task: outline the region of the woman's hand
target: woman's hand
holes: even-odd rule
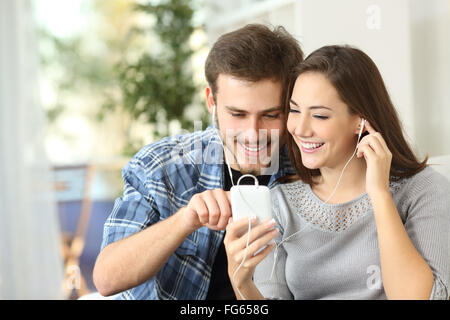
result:
[[[367,165],[366,176],[366,192],[372,197],[377,194],[382,193],[389,192],[389,180],[392,155],[380,133],[375,131],[368,121],[366,121],[365,126],[369,134],[362,138],[358,146],[357,157],[359,158],[364,156]]]
[[[274,229],[275,223],[273,219],[262,222],[255,227],[256,217],[249,218],[243,218],[235,222],[230,219],[226,229],[226,235],[224,241],[228,262],[228,273],[233,286],[239,290],[246,286],[251,285],[255,268],[271,251],[276,244],[267,244],[278,235],[278,229]],[[248,232],[249,219],[251,224],[251,228],[250,235]],[[268,246],[258,253],[258,251],[266,245]],[[245,257],[245,263],[241,264]],[[246,251],[247,241],[249,243]],[[236,271],[240,265],[241,265],[237,273]],[[254,255],[257,252],[258,254]]]

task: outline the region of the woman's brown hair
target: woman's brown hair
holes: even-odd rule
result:
[[[405,138],[398,115],[393,105],[380,73],[375,64],[370,57],[360,50],[349,46],[325,46],[311,53],[293,72],[287,94],[289,98],[285,110],[287,116],[289,109],[289,102],[296,79],[302,74],[308,72],[317,72],[325,75],[337,91],[342,101],[347,104],[351,116],[356,114],[369,121],[373,128],[382,135],[392,155],[390,178],[393,181],[416,174],[425,168],[428,155],[423,162],[419,162]],[[289,177],[289,181],[300,179],[306,183],[313,184],[313,177],[320,175],[320,171],[316,169],[308,169],[303,165],[300,150],[290,134],[287,140],[287,148],[293,166],[297,174],[295,178]]]

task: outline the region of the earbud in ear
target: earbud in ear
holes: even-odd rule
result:
[[[365,121],[364,117],[363,119],[362,117],[361,123],[360,127],[361,126],[358,136],[358,142],[359,140],[360,139],[363,132]]]
[[[216,106],[214,103],[212,113],[211,120],[213,127],[215,124],[216,110]]]

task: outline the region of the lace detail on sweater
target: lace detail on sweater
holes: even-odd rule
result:
[[[295,212],[311,225],[324,231],[329,232],[340,232],[345,230],[368,212],[373,210],[368,194],[365,193],[350,201],[340,204],[326,204],[314,195],[309,185],[299,181],[293,183],[282,185],[289,202],[296,209]],[[408,179],[403,179],[397,182],[391,182],[390,187],[391,193],[396,193]]]

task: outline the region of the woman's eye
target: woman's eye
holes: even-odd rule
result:
[[[300,111],[295,109],[289,108],[289,113],[300,113]]]
[[[325,120],[329,118],[327,116],[315,115],[314,116],[314,117],[321,120]]]

